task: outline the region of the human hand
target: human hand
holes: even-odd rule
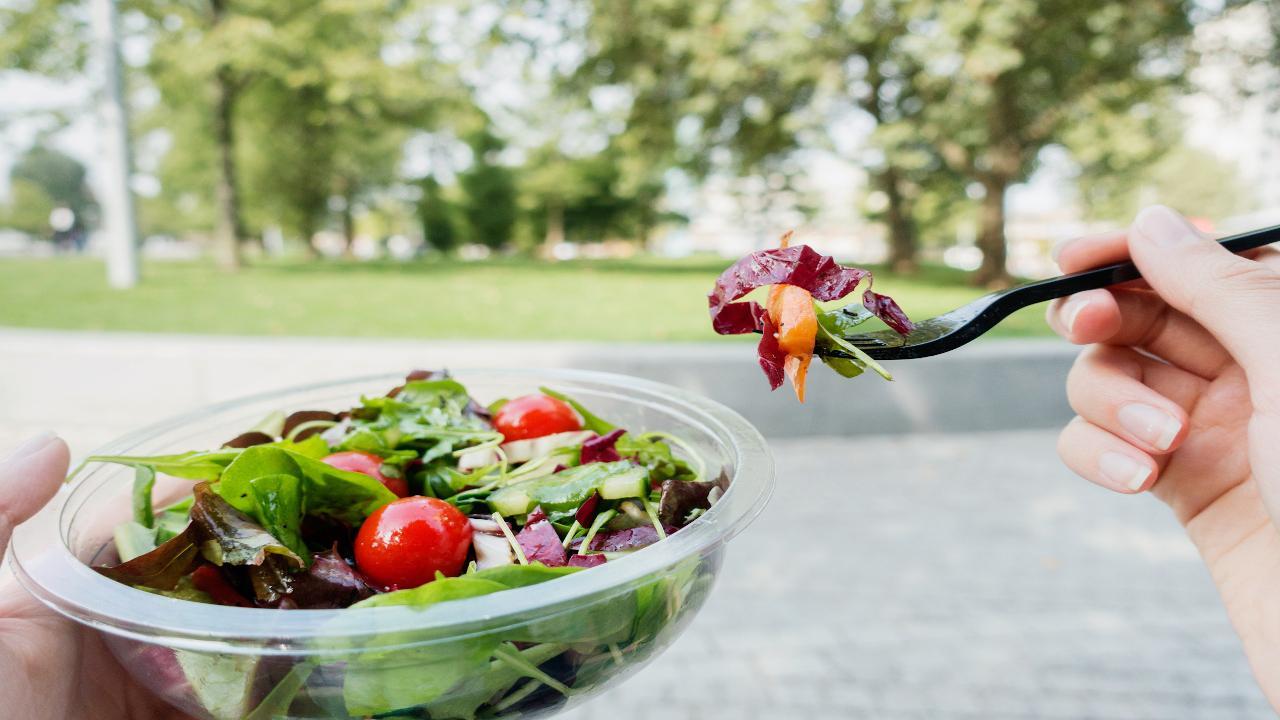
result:
[[[1244,257],[1232,255],[1166,207],[1142,210],[1128,232],[1083,238],[1064,244],[1057,259],[1066,273],[1132,258],[1145,280],[1119,288],[1089,291],[1054,302],[1047,314],[1052,328],[1070,341],[1088,346],[1077,359],[1067,381],[1068,398],[1078,416],[1062,431],[1058,451],[1067,465],[1084,478],[1121,493],[1151,492],[1171,507],[1208,566],[1258,681],[1272,705],[1280,711],[1280,483],[1280,306],[1280,253],[1268,247]]]
[[[0,669],[0,707],[4,716],[36,720],[66,720],[86,718],[122,720],[182,719],[188,717],[152,696],[148,691],[135,683],[105,646],[98,634],[55,613],[26,593],[10,575],[0,577]],[[70,455],[65,443],[50,433],[29,440],[0,462],[0,557],[4,553],[15,526],[33,516],[53,496],[65,477]]]

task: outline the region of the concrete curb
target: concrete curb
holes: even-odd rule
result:
[[[1000,430],[1054,427],[1071,418],[1062,386],[1076,349],[1056,340],[986,341],[938,358],[891,364],[896,380],[890,384],[872,376],[844,380],[817,366],[811,374],[809,401],[800,407],[786,388],[769,394],[749,344],[725,343],[690,344],[388,340],[355,338],[283,338],[46,331],[0,328],[0,422],[14,430],[65,426],[68,422],[121,431],[208,403],[282,387],[364,374],[422,367],[573,367],[631,374],[665,382],[714,398],[736,409],[771,437]]]

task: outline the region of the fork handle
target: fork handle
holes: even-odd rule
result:
[[[1103,288],[1141,279],[1141,273],[1133,262],[1122,262],[1023,285],[1010,291],[1009,295],[1015,296],[1018,306],[1025,306],[1090,290]],[[1227,237],[1218,242],[1230,252],[1237,254],[1280,241],[1280,224]]]

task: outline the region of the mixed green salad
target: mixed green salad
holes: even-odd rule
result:
[[[678,532],[711,508],[728,486],[718,467],[712,480],[696,449],[677,436],[658,431],[631,432],[595,415],[575,400],[545,387],[535,394],[482,405],[446,373],[414,371],[402,385],[342,412],[310,410],[274,415],[216,449],[161,456],[95,456],[88,459],[134,467],[133,518],[115,529],[117,560],[94,567],[99,573],[132,587],[188,601],[283,611],[404,605],[419,608],[545,582],[617,560]],[[273,717],[275,712],[306,717],[395,716],[469,718],[529,710],[574,693],[574,680],[588,681],[650,645],[667,621],[678,614],[702,576],[696,558],[664,579],[516,637],[469,638],[452,653],[434,645],[427,655],[356,650],[329,666],[312,658],[283,667],[252,661],[151,648],[173,656],[148,659],[213,717]],[[151,499],[158,475],[194,480],[190,497],[158,508]]]
[[[662,432],[630,433],[594,415],[577,401],[546,388],[536,394],[480,406],[460,383],[440,373],[417,371],[385,396],[363,398],[359,406],[340,413],[309,410],[271,417],[217,449],[162,456],[94,456],[88,460],[136,467],[133,519],[117,527],[114,540],[121,563],[95,567],[101,574],[132,586],[207,603],[277,609],[334,608],[394,602],[388,595],[497,567],[538,564],[550,568],[587,569],[658,542],[693,521],[721,496],[725,480],[707,481],[697,452],[678,437]],[[158,473],[196,481],[190,497],[160,510],[153,507],[152,492]]]

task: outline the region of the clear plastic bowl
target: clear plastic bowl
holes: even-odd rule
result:
[[[197,717],[226,719],[388,717],[447,718],[541,716],[572,705],[631,674],[671,642],[703,604],[721,565],[725,544],[761,511],[773,486],[773,464],[764,440],[745,419],[721,405],[673,387],[620,375],[574,371],[483,370],[454,373],[482,401],[528,393],[545,384],[575,397],[598,414],[634,431],[661,430],[678,434],[696,448],[711,469],[722,467],[731,479],[729,490],[707,513],[668,539],[620,560],[547,583],[429,607],[388,607],[353,610],[260,610],[189,603],[117,584],[91,570],[88,565],[112,555],[111,528],[129,516],[132,470],[116,465],[94,465],[63,489],[37,517],[17,529],[10,546],[11,565],[22,585],[55,611],[102,632],[110,648],[134,677],[170,703]],[[157,454],[216,447],[273,411],[354,406],[361,394],[380,394],[399,382],[400,375],[384,375],[292,389],[213,406],[139,431],[98,450],[97,454]],[[171,494],[190,488],[186,481],[169,485]]]

